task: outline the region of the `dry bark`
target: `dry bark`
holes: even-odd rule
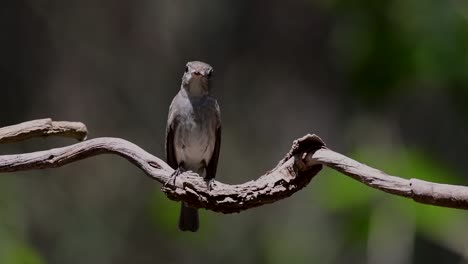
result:
[[[290,151],[278,164],[275,168],[255,180],[235,185],[230,185],[215,181],[213,190],[209,190],[204,179],[191,172],[186,172],[178,176],[174,182],[169,180],[174,170],[163,161],[145,151],[137,145],[119,138],[97,138],[59,148],[29,153],[0,156],[0,172],[8,172],[39,169],[54,168],[99,154],[115,154],[123,157],[142,170],[148,176],[164,184],[162,189],[170,199],[178,201],[183,200],[195,207],[203,208],[224,213],[234,213],[280,200],[293,194],[309,184],[311,180],[321,169],[323,165],[327,166],[371,187],[392,194],[410,198],[417,202],[439,206],[464,209],[468,209],[468,187],[462,186],[433,183],[415,179],[406,179],[389,175],[379,170],[370,167],[329,149],[317,135],[307,135],[295,141]],[[64,122],[53,122],[49,119],[45,119],[23,123],[18,125],[0,129],[0,141],[3,137],[5,142],[17,141],[36,136],[58,135],[82,139],[86,138],[86,127],[80,123]]]
[[[10,126],[0,128],[0,143],[12,143],[22,141],[30,138],[37,137],[58,136],[74,138],[81,141],[86,139],[87,133],[87,128],[83,123],[79,122],[53,121],[50,118],[34,120]]]

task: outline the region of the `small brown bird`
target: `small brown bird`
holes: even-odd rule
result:
[[[170,106],[169,111],[166,132],[166,154],[167,162],[175,171],[172,177],[175,177],[185,171],[192,171],[197,173],[208,181],[209,188],[216,175],[221,139],[221,129],[220,110],[217,101],[211,94],[210,80],[213,72],[212,67],[204,62],[197,61],[187,62],[182,79],[181,89],[174,98]],[[196,208],[193,208],[182,202],[179,220],[179,228],[183,231],[197,231],[199,227],[198,212]]]

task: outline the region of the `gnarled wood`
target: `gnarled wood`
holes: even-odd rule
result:
[[[86,139],[87,135],[87,128],[82,122],[53,121],[49,118],[45,119],[39,119],[1,128],[0,129],[0,143],[10,143],[22,141],[31,138],[35,137],[58,136],[74,138],[81,141]]]
[[[274,202],[289,196],[306,186],[324,165],[336,170],[368,186],[396,195],[411,198],[417,202],[439,206],[468,209],[468,187],[462,186],[432,183],[416,179],[408,179],[392,176],[328,149],[320,138],[314,135],[307,135],[295,141],[290,151],[278,164],[275,168],[255,180],[235,185],[229,185],[216,181],[212,190],[208,190],[206,181],[193,172],[186,172],[178,176],[174,182],[168,181],[174,170],[163,161],[134,144],[125,140],[117,138],[97,138],[64,147],[30,153],[0,156],[0,172],[8,172],[61,167],[60,166],[99,154],[115,154],[123,157],[145,172],[150,177],[165,184],[162,189],[170,199],[186,201],[193,206],[224,213],[232,213]],[[22,133],[27,134],[15,139],[25,139],[36,135],[43,136],[43,133],[36,134],[37,129],[25,128]],[[33,122],[27,122],[19,125],[36,124]],[[2,131],[12,131],[0,129],[0,139]],[[68,135],[61,133],[54,133],[60,135]],[[68,128],[70,123],[65,122]]]

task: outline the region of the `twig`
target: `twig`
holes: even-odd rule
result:
[[[37,137],[58,136],[74,138],[81,141],[86,139],[87,135],[87,128],[83,123],[79,122],[53,121],[49,118],[44,119],[39,119],[1,128],[0,129],[0,143],[10,143],[22,141],[30,138]]]

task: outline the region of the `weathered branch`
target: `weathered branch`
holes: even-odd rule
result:
[[[389,175],[379,170],[373,168],[326,148],[322,148],[314,152],[309,153],[306,158],[306,163],[310,165],[315,164],[323,164],[371,187],[389,193],[412,199],[417,202],[432,205],[462,209],[468,209],[468,187],[464,186],[434,183],[413,178],[407,179]]]
[[[86,127],[83,123],[79,122],[53,121],[49,118],[45,118],[47,119],[42,119],[30,121],[6,127],[0,128],[0,143],[10,143],[22,141],[30,138],[37,137],[43,137],[55,135],[56,136],[69,137],[74,138],[81,141],[86,139],[87,133]]]
[[[319,171],[325,165],[357,180],[373,188],[397,195],[409,198],[421,203],[454,208],[468,209],[468,187],[433,183],[415,179],[405,179],[389,175],[328,149],[320,138],[314,135],[307,135],[295,141],[291,150],[279,163],[275,168],[257,179],[242,184],[230,185],[215,181],[214,190],[208,190],[206,182],[195,173],[187,172],[178,176],[174,182],[168,181],[174,170],[167,165],[164,161],[148,153],[136,145],[123,139],[113,138],[97,138],[60,148],[30,153],[0,156],[0,172],[7,172],[51,168],[59,167],[72,162],[100,154],[116,154],[125,158],[134,164],[152,178],[162,183],[167,183],[162,188],[169,198],[175,200],[183,200],[194,206],[224,213],[230,213],[237,212],[279,200],[289,196],[306,186]],[[22,139],[31,137],[26,135]]]

